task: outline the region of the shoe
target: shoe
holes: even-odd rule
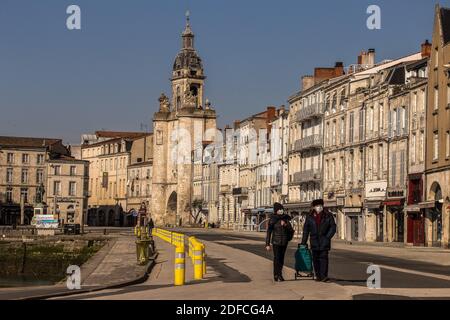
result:
[[[313,279],[317,282],[321,282],[322,280],[322,278],[316,277]]]
[[[277,282],[279,281],[279,277],[278,276],[274,276],[274,281]]]
[[[321,282],[329,283],[332,281],[327,277],[326,277],[322,279]]]
[[[279,280],[278,281],[282,282],[286,280],[283,278],[284,277],[280,275],[278,278]]]

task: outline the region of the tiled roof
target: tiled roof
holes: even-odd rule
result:
[[[149,133],[143,132],[125,132],[107,131],[96,131],[96,133],[97,137],[102,138],[132,138],[141,137],[146,135]]]
[[[38,148],[45,147],[53,145],[57,143],[61,143],[63,141],[60,139],[38,138],[28,137],[20,137],[4,136],[0,136],[0,146],[5,147],[27,147]]]

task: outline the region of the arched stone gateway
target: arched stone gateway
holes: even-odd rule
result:
[[[176,218],[177,220],[177,193],[173,191],[169,198],[167,204],[167,210],[165,219],[165,223],[172,225],[176,225],[177,223]]]
[[[430,215],[432,226],[432,241],[434,246],[438,246],[442,245],[443,237],[443,202],[444,204],[441,186],[438,182],[434,182],[430,189],[430,196],[436,203],[435,208],[431,210],[431,217]]]

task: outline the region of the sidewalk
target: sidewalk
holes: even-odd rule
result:
[[[161,240],[155,239],[159,254],[156,265],[146,283],[127,288],[108,290],[96,293],[71,297],[78,299],[113,299],[163,300],[167,299],[178,300],[300,300],[352,299],[350,293],[343,287],[330,283],[320,283],[310,280],[288,281],[281,283],[275,283],[272,279],[272,262],[262,257],[240,250],[231,248],[227,246],[205,241],[207,256],[207,274],[204,280],[198,281],[193,281],[193,270],[190,260],[186,259],[186,285],[177,287],[173,286],[174,260],[174,248]],[[294,269],[285,268],[286,279],[294,279]]]
[[[154,264],[153,260],[149,261],[149,264],[142,266],[137,265],[136,260],[136,256],[135,237],[128,235],[116,235],[109,242],[81,267],[81,282],[82,292],[88,292],[100,290],[110,287],[122,286],[145,281],[149,270]],[[68,290],[66,286],[66,281],[64,280],[53,286],[26,287],[16,288],[4,288],[0,289],[0,300],[35,299],[42,299],[57,295],[69,295],[74,294],[74,291]]]

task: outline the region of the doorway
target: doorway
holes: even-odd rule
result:
[[[425,221],[424,217],[422,213],[408,213],[407,230],[407,242],[416,246],[424,246],[425,242]]]
[[[349,219],[350,217],[351,235],[351,240],[356,241],[360,240],[359,239],[359,221],[358,216],[350,216]]]
[[[384,216],[382,211],[381,210],[377,210],[376,212],[375,210],[376,220],[376,241],[379,242],[383,242],[384,240]]]

